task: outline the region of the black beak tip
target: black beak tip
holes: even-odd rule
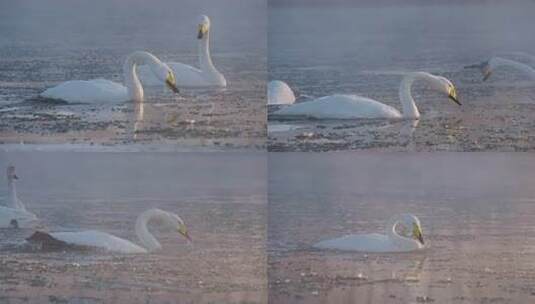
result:
[[[458,105],[461,106],[462,104],[458,99],[452,96],[449,96],[450,99]]]
[[[203,37],[203,33],[200,31],[199,30],[197,37],[197,39],[202,39]]]

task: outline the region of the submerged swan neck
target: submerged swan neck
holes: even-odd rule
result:
[[[199,40],[198,44],[199,60],[199,66],[200,68],[203,72],[208,71],[216,71],[215,66],[214,66],[211,58],[209,42],[210,31],[208,31],[204,36],[203,38]]]
[[[140,102],[144,100],[144,94],[142,86],[137,74],[136,67],[139,65],[147,64],[153,73],[156,75],[156,67],[161,65],[161,61],[153,55],[147,52],[141,51],[136,52],[132,53],[127,57],[123,66],[123,70],[125,81],[125,85],[129,96],[133,101]]]
[[[495,69],[502,66],[508,66],[514,68],[527,74],[533,78],[535,78],[535,69],[525,64],[512,60],[506,59],[499,57],[494,57],[489,61],[489,65],[490,65],[492,69]]]
[[[161,249],[161,245],[153,235],[149,231],[147,226],[151,219],[155,219],[156,218],[161,217],[161,214],[156,210],[151,209],[146,211],[139,215],[136,221],[135,228],[136,234],[142,246],[146,248],[150,252]]]

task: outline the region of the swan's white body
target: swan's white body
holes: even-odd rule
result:
[[[418,240],[404,236],[399,235],[396,231],[396,226],[399,224],[404,222],[406,226],[414,224],[420,227],[420,222],[415,216],[408,214],[402,214],[404,215],[394,216],[387,224],[385,234],[378,234],[376,233],[360,235],[350,235],[334,239],[322,241],[314,245],[313,248],[348,251],[371,252],[406,252],[423,249],[424,245]]]
[[[211,58],[209,42],[210,25],[210,21],[208,17],[203,15],[200,18],[198,38],[198,46],[199,68],[196,68],[189,65],[177,62],[170,62],[166,64],[173,70],[176,76],[177,84],[182,87],[226,87],[226,79],[216,68],[213,63]],[[159,85],[161,84],[148,69],[147,67],[142,66],[139,70],[140,78],[144,84],[151,85]]]
[[[103,79],[68,81],[46,90],[40,94],[40,97],[65,101],[71,103],[114,103],[130,101],[141,102],[144,100],[144,93],[141,83],[138,78],[136,69],[138,65],[144,64],[149,66],[151,72],[159,83],[164,83],[169,86],[176,92],[174,76],[170,68],[153,55],[147,52],[138,51],[129,55],[124,64],[123,69],[125,85]]]
[[[36,215],[26,210],[24,205],[17,196],[16,183],[17,176],[15,174],[14,167],[10,166],[7,170],[8,188],[8,198],[3,206],[0,206],[0,228],[30,228],[35,227],[37,223],[37,219]]]
[[[275,112],[274,115],[291,116],[299,116],[320,119],[360,119],[365,118],[374,119],[378,118],[387,119],[397,119],[401,118],[410,119],[418,119],[420,114],[411,94],[411,87],[415,80],[426,80],[437,90],[447,93],[450,97],[456,100],[456,94],[454,86],[450,81],[443,77],[437,76],[424,72],[412,72],[403,77],[399,91],[399,95],[402,108],[402,113],[392,107],[369,98],[355,95],[336,95],[328,96],[309,101],[296,104],[283,108]]]
[[[492,57],[487,63],[483,65],[482,70],[484,77],[484,81],[490,77],[491,73],[498,68],[503,67],[510,67],[523,72],[533,80],[535,80],[535,69],[525,64],[512,60],[499,57]]]
[[[268,105],[284,105],[293,104],[295,101],[295,96],[293,92],[289,86],[285,82],[277,80],[273,80],[268,83],[267,94],[268,101]]]
[[[155,251],[161,249],[161,245],[152,234],[148,231],[147,224],[151,221],[157,221],[177,229],[179,232],[184,234],[189,239],[184,223],[177,215],[158,209],[149,209],[141,214],[137,219],[135,227],[136,234],[142,246],[140,246],[130,241],[120,238],[108,233],[93,230],[78,232],[60,232],[48,233],[52,238],[66,243],[70,245],[85,246],[98,248],[113,252],[130,254],[137,253],[146,253]]]

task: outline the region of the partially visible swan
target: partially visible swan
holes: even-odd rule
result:
[[[268,101],[268,105],[276,105],[293,104],[295,101],[295,96],[293,92],[289,86],[285,82],[277,80],[273,80],[268,83],[267,95]]]
[[[198,44],[199,69],[179,62],[169,62],[168,64],[175,73],[177,84],[182,87],[226,87],[227,83],[225,77],[217,70],[212,61],[210,53],[209,40],[210,29],[211,25],[210,20],[207,16],[201,14],[199,22],[197,34]],[[148,85],[157,85],[161,83],[148,71],[146,67],[140,67],[140,77],[142,82]]]
[[[0,206],[0,228],[31,228],[36,226],[37,222],[37,218],[35,214],[27,211],[24,205],[17,196],[16,183],[18,176],[16,175],[14,166],[9,166],[7,169],[8,193],[8,198],[4,205],[5,206]]]
[[[483,81],[486,81],[497,68],[504,67],[510,67],[518,70],[523,72],[535,81],[535,69],[525,64],[512,60],[506,59],[499,57],[492,57],[489,61],[485,62],[480,65],[472,66],[468,67],[479,67],[483,75]]]
[[[126,253],[146,253],[155,251],[161,249],[161,245],[157,240],[149,231],[147,227],[148,223],[157,221],[166,226],[174,229],[189,241],[191,241],[188,231],[182,219],[176,214],[158,209],[149,209],[140,214],[136,221],[135,227],[135,231],[142,246],[137,245],[129,241],[107,233],[93,230],[78,232],[56,232],[52,233],[36,232],[26,240],[31,243],[37,243],[45,248],[52,243],[55,247],[58,243],[66,245],[71,245],[104,249],[111,252]]]
[[[358,235],[350,235],[334,239],[322,241],[313,245],[314,248],[339,250],[348,251],[371,252],[405,252],[417,250],[424,248],[424,242],[422,230],[420,222],[418,218],[411,214],[401,214],[393,217],[389,220],[386,227],[385,234],[377,234],[377,233]]]
[[[176,82],[174,73],[168,66],[153,55],[147,52],[141,51],[136,51],[127,57],[123,67],[125,86],[118,83],[103,79],[97,79],[85,81],[81,80],[68,81],[46,90],[39,95],[44,98],[60,100],[73,103],[90,103],[123,102],[128,101],[141,102],[144,100],[144,92],[136,71],[137,65],[147,64],[150,68],[151,73],[157,78],[160,83],[164,83],[175,93],[179,92],[176,86]]]
[[[310,101],[299,103],[286,107],[274,112],[275,115],[284,116],[301,116],[319,119],[344,119],[377,118],[392,119],[396,118],[415,119],[419,119],[420,115],[413,98],[411,94],[411,87],[416,80],[423,80],[428,81],[432,88],[447,95],[451,100],[460,105],[454,85],[447,79],[443,77],[424,72],[413,72],[405,75],[402,80],[399,90],[399,95],[403,112],[400,112],[396,109],[380,102],[365,97],[354,95],[335,95],[323,97]]]

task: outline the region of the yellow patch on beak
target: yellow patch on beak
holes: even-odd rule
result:
[[[177,231],[189,241],[192,242],[191,238],[190,237],[187,229],[185,225],[183,224],[182,224],[178,226]]]
[[[424,244],[423,234],[421,229],[420,226],[415,223],[413,223],[413,238],[417,239],[423,246]]]
[[[208,26],[205,24],[200,24],[198,27],[198,34],[197,38],[200,39],[202,39],[208,32]]]
[[[449,86],[448,91],[448,98],[455,102],[456,104],[461,105],[461,104],[457,98],[457,94],[456,90],[454,86]]]
[[[179,93],[179,91],[177,87],[176,86],[176,81],[174,76],[172,72],[169,72],[166,78],[165,84],[175,93]]]

